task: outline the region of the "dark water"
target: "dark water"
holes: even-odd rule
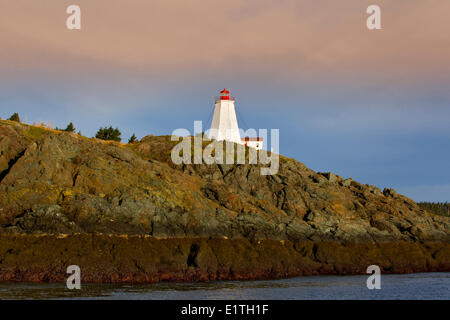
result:
[[[82,284],[81,290],[68,290],[64,284],[0,283],[0,299],[125,299],[222,299],[226,300],[241,299],[273,299],[277,300],[298,299],[445,299],[450,300],[450,273],[419,273],[403,275],[381,275],[381,290],[368,290],[366,284],[367,276],[320,276],[302,277],[279,280],[255,281],[246,281],[242,282],[232,281],[204,283],[166,283],[139,285]]]

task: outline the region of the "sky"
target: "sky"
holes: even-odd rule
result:
[[[170,134],[177,128],[193,129],[194,120],[210,121],[215,96],[226,86],[236,98],[239,124],[245,128],[280,129],[280,154],[296,159],[316,171],[331,172],[382,188],[391,187],[417,201],[450,201],[450,18],[450,1],[446,0],[339,0],[231,0],[227,1],[205,0],[69,0],[0,0],[0,117],[6,118],[16,111],[26,123],[43,122],[63,128],[71,121],[85,136],[94,136],[100,126],[118,126],[125,142],[134,132],[139,139],[148,134]],[[66,8],[73,3],[81,7],[81,30],[68,30]],[[367,6],[377,4],[381,9],[381,30],[367,30]]]

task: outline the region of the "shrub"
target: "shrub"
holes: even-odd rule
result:
[[[118,128],[115,128],[115,129],[110,126],[108,129],[107,127],[101,128],[99,129],[95,137],[99,139],[106,140],[111,140],[120,142],[121,140],[121,133]]]
[[[64,131],[69,132],[74,132],[75,130],[75,128],[72,122],[71,121]]]
[[[18,113],[14,113],[8,120],[15,121],[20,123],[21,121]]]
[[[130,138],[129,137],[128,143],[133,143],[137,141],[137,139],[134,133],[133,134]]]

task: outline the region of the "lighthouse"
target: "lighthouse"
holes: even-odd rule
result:
[[[241,143],[241,139],[235,109],[235,98],[230,96],[230,92],[226,89],[224,89],[220,92],[220,96],[215,98],[215,102],[214,113],[209,134],[209,139],[213,139],[219,141],[224,140],[237,143]]]
[[[223,141],[223,140],[237,143],[260,150],[263,146],[263,139],[259,137],[247,137],[241,138],[235,109],[235,98],[230,95],[230,91],[224,89],[220,92],[220,96],[215,98],[215,102],[214,113],[208,137],[209,139],[213,139],[219,141]]]

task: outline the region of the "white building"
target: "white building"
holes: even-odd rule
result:
[[[247,146],[254,148],[258,150],[261,150],[263,146],[263,138],[261,137],[246,137],[241,139],[242,143]]]
[[[215,104],[214,113],[210,130],[208,136],[209,139],[220,141],[224,140],[242,144],[260,150],[263,146],[263,139],[258,137],[254,138],[247,137],[241,138],[235,109],[235,98],[230,96],[230,92],[225,89],[220,92],[220,97],[215,97]]]

